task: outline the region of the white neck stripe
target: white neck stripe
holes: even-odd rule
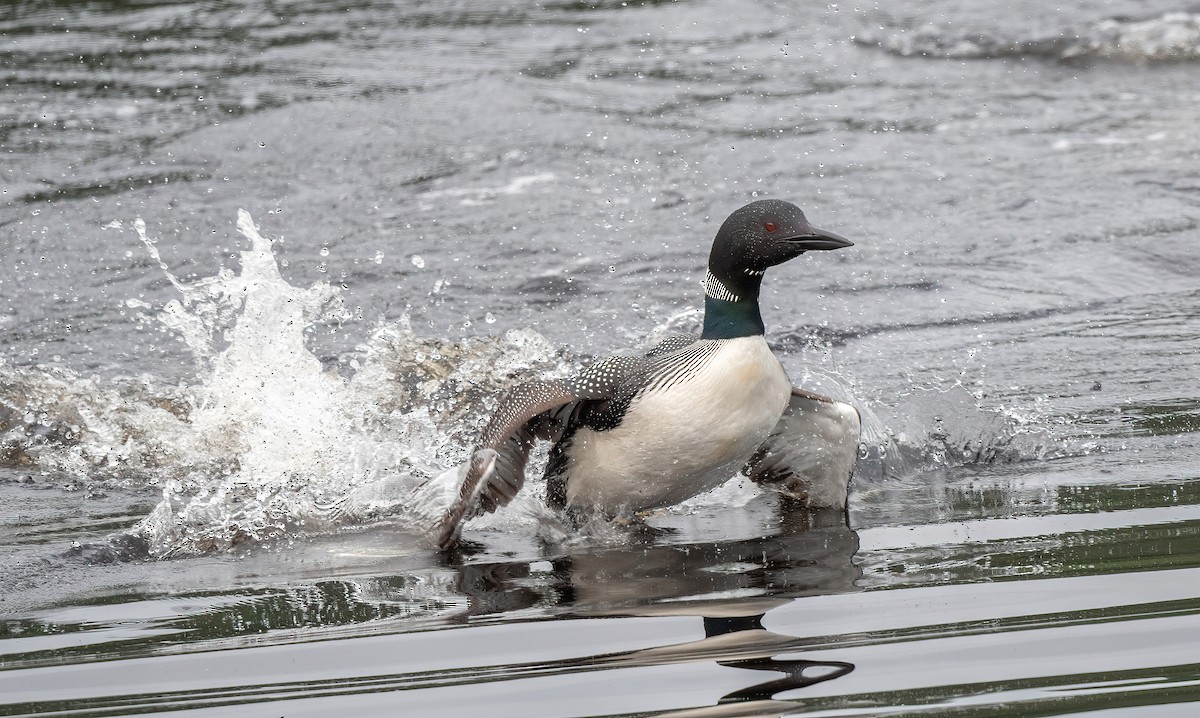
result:
[[[718,279],[709,270],[704,283],[706,296],[725,301],[741,301],[740,297],[731,291]]]

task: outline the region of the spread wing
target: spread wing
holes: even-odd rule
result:
[[[531,381],[516,386],[504,397],[485,429],[469,462],[466,475],[453,502],[435,527],[438,548],[447,549],[456,544],[462,522],[504,506],[514,498],[524,483],[524,470],[528,455],[536,439],[553,433],[580,397],[563,381]]]
[[[767,440],[753,454],[743,471],[755,483],[774,486],[786,494],[803,500],[812,508],[845,507],[849,481],[857,459],[861,422],[858,411],[850,404],[793,387],[788,407]]]
[[[612,357],[591,365],[572,379],[525,382],[511,389],[500,403],[482,434],[469,462],[465,476],[453,501],[434,528],[437,546],[444,550],[456,544],[464,521],[496,510],[512,501],[523,486],[529,453],[537,439],[555,441],[577,420],[585,405],[610,399],[645,360],[638,357]]]

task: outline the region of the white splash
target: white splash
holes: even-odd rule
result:
[[[245,210],[239,212],[238,228],[252,246],[240,254],[241,269],[187,285],[170,274],[139,219],[134,228],[182,296],[165,307],[160,319],[178,333],[196,355],[201,377],[190,396],[185,428],[172,441],[176,459],[169,467],[161,504],[134,531],[146,539],[154,556],[227,549],[243,541],[286,539],[406,513],[415,529],[422,526],[441,496],[417,488],[461,459],[481,420],[478,404],[515,376],[533,368],[563,371],[563,358],[545,339],[532,332],[511,332],[502,337],[446,342],[417,339],[406,323],[379,326],[363,349],[361,368],[351,380],[325,369],[305,345],[304,329],[341,308],[337,290],[324,282],[302,290],[283,280],[270,247]],[[220,475],[186,470],[190,458],[211,469],[214,456],[227,457]]]

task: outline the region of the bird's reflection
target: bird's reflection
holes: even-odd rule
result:
[[[853,664],[837,661],[817,661],[760,657],[740,660],[716,661],[720,665],[728,667],[781,673],[785,677],[768,681],[729,693],[720,699],[721,704],[749,701],[766,701],[785,691],[803,688],[842,676],[854,670]],[[764,614],[753,616],[721,618],[703,618],[706,638],[742,631],[758,630],[765,631],[761,622]]]
[[[662,534],[652,543],[633,542],[625,546],[580,550],[539,561],[469,563],[458,567],[458,589],[469,598],[469,616],[517,611],[537,606],[568,616],[695,616],[703,623],[704,639],[585,659],[589,665],[633,666],[711,660],[724,667],[771,673],[777,676],[722,695],[713,705],[668,714],[677,718],[778,715],[796,704],[774,700],[777,695],[845,676],[855,668],[851,663],[776,657],[806,649],[805,640],[765,630],[762,619],[769,611],[798,597],[853,592],[860,572],[852,561],[859,541],[841,513],[812,513],[798,508],[770,514],[759,537],[672,543],[680,536]]]
[[[577,615],[641,614],[671,612],[704,615],[693,608],[709,602],[741,598],[783,598],[852,592],[861,573],[852,560],[858,546],[858,537],[846,524],[843,512],[814,512],[798,509],[760,516],[761,525],[741,525],[740,532],[748,538],[685,541],[668,528],[652,541],[635,540],[620,546],[586,547],[534,561],[472,561],[466,550],[450,562],[457,575],[456,588],[469,599],[467,617],[520,610],[538,605]]]

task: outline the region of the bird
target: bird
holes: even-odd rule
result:
[[[858,453],[861,417],[854,405],[793,386],[768,344],[758,301],[765,271],[810,251],[843,249],[854,244],[838,234],[813,227],[799,206],[780,199],[754,200],[731,213],[717,231],[708,260],[702,333],[671,335],[644,353],[605,357],[564,379],[532,379],[515,385],[503,396],[459,474],[461,483],[431,531],[438,549],[449,550],[459,543],[463,522],[507,505],[523,487],[528,457],[537,440],[553,441],[544,473],[547,504],[570,515],[596,511],[609,518],[630,517],[683,502],[727,481],[741,470],[755,483],[775,488],[814,507],[845,508],[849,482]]]

